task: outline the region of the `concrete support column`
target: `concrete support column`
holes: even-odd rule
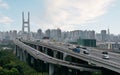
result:
[[[68,69],[68,75],[72,75],[72,69]]]
[[[39,50],[39,46],[36,45],[36,49]]]
[[[16,44],[13,52],[16,56],[17,49],[17,45]]]
[[[53,57],[57,58],[57,51],[53,51]]]
[[[25,53],[26,61],[28,61],[28,54],[25,50]]]
[[[42,52],[44,52],[44,47],[42,45]]]
[[[67,56],[67,53],[63,53],[63,60],[65,60]]]
[[[39,51],[43,52],[42,51],[42,46],[38,46],[39,48],[38,47]]]
[[[33,64],[34,64],[34,59],[31,55],[31,59],[30,63]]]
[[[43,49],[45,50],[45,54],[47,54],[48,53],[48,49],[47,48]]]
[[[22,61],[23,60],[23,56],[22,51],[23,50],[19,49],[20,60]]]
[[[54,65],[53,64],[49,64],[49,75],[53,75],[54,73]]]
[[[31,58],[30,54],[27,53],[27,61],[30,66],[31,64]]]
[[[26,61],[26,55],[24,50],[22,54],[23,54],[23,61],[27,62]]]
[[[15,53],[18,58],[18,47],[16,45],[16,53]]]
[[[28,55],[28,63],[32,68],[34,65],[34,58],[30,55]]]
[[[20,48],[17,48],[17,50],[16,54],[19,59],[20,57]]]
[[[34,48],[37,49],[37,45],[34,45]]]
[[[69,70],[68,69],[70,68],[63,66],[62,69],[63,75],[69,75]]]

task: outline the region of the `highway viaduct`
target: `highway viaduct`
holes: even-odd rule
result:
[[[27,62],[27,63],[38,71],[43,73],[47,73],[49,75],[92,75],[91,71],[92,72],[94,72],[101,71],[102,75],[110,74],[115,75],[119,75],[119,73],[115,72],[112,71],[104,68],[91,65],[89,65],[89,60],[85,61],[86,60],[79,59],[73,56],[67,55],[66,54],[56,50],[49,47],[47,47],[44,45],[40,45],[33,43],[35,44],[30,43],[23,41],[25,42],[22,42],[18,40],[14,40],[15,46],[16,44],[15,51],[16,56],[20,58],[20,60]],[[71,59],[68,59],[69,58]]]

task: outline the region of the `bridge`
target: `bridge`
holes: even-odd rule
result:
[[[103,52],[92,48],[90,48],[90,54],[83,54],[82,52],[78,53],[76,53],[69,49],[68,46],[62,45],[60,45],[61,43],[46,41],[32,41],[15,39],[14,42],[16,46],[15,48],[15,52],[16,56],[20,58],[20,60],[22,60],[28,62],[31,66],[35,67],[35,69],[41,72],[48,72],[48,75],[56,75],[56,73],[61,75],[80,75],[80,74],[84,75],[84,73],[87,73],[87,75],[91,75],[91,71],[92,72],[102,71],[102,75],[111,74],[115,75],[113,74],[119,75],[120,71],[120,59],[119,61],[120,56],[120,55],[119,55],[115,53],[110,52],[110,59],[108,60],[100,58],[102,57],[101,52]],[[45,69],[45,67],[42,66],[46,66],[47,69]]]

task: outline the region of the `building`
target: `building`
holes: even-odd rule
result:
[[[57,31],[57,40],[60,41],[61,41],[61,29],[58,28]]]
[[[17,35],[17,31],[15,30],[13,30],[12,35],[12,39],[16,39],[18,36]]]
[[[84,46],[91,47],[96,47],[96,40],[94,39],[78,39],[77,42],[77,44]]]
[[[51,37],[50,34],[50,29],[47,29],[45,32],[45,36],[50,38]]]
[[[103,42],[106,42],[107,41],[107,37],[106,30],[101,30],[101,37]]]
[[[42,39],[43,38],[43,34],[41,29],[38,29],[36,36],[36,39]]]
[[[59,29],[56,29],[50,30],[50,38],[54,40],[61,41],[61,36],[62,34],[61,29],[57,28]]]
[[[101,49],[105,49],[114,50],[120,50],[120,42],[97,42],[97,47]]]

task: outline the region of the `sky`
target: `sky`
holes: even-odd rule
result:
[[[24,12],[25,16],[25,20],[27,20],[27,13],[30,12],[30,30],[34,32],[37,32],[38,29],[42,29],[44,31],[47,29],[55,29],[59,28],[63,31],[82,30],[94,30],[98,33],[100,33],[101,30],[107,30],[108,28],[110,29],[110,33],[115,34],[120,34],[120,0],[0,0],[0,31],[6,31],[15,30],[19,31],[22,30],[22,12]]]

